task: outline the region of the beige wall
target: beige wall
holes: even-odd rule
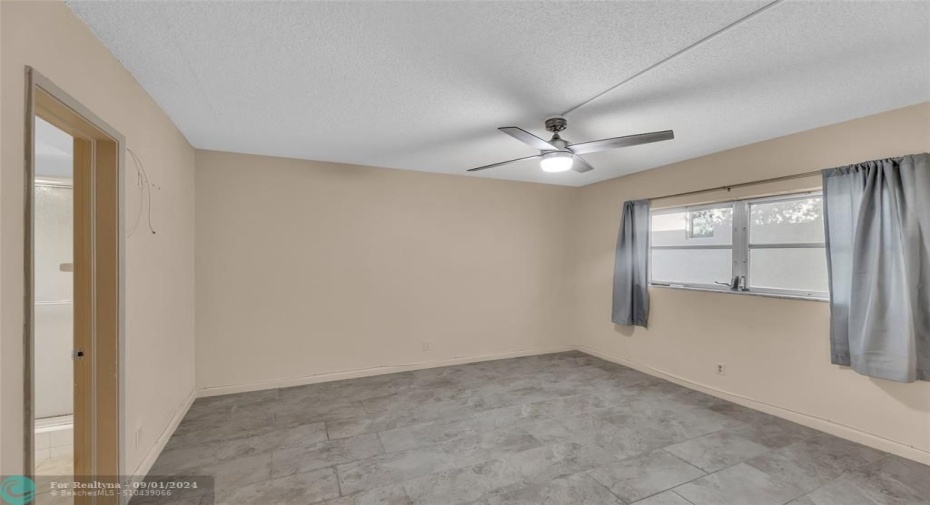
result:
[[[775,406],[779,413],[810,421],[827,420],[835,431],[930,462],[930,383],[901,384],[862,376],[847,368],[830,365],[827,303],[655,288],[651,289],[650,329],[617,327],[610,322],[613,258],[622,201],[644,198],[804,172],[878,158],[930,151],[930,102],[914,106],[743,147],[612,180],[579,189],[572,239],[576,251],[571,289],[574,315],[572,337],[584,349],[624,359],[642,368],[649,368],[708,388],[761,402],[756,407]],[[714,363],[726,363],[727,375],[715,375]],[[702,201],[727,198],[724,194],[695,196]],[[816,179],[798,182],[799,187],[817,185]],[[756,193],[775,190],[759,186]]]
[[[197,385],[202,388],[256,387],[304,381],[315,375],[379,367],[544,351],[566,343],[565,277],[570,259],[566,238],[572,188],[256,156],[197,151],[196,271],[197,275]],[[431,350],[423,351],[422,342],[431,341]]]
[[[135,470],[152,449],[174,415],[193,391],[194,277],[193,267],[194,151],[162,111],[110,53],[62,2],[0,2],[2,33],[0,59],[2,154],[0,220],[0,316],[0,372],[2,421],[0,473],[9,474],[22,472],[22,435],[23,213],[24,66],[31,65],[125,136],[128,144],[142,159],[153,183],[159,186],[153,193],[153,219],[158,235],[151,235],[142,229],[127,241],[127,350],[128,470]],[[139,210],[140,193],[132,165],[126,168],[126,220],[132,223]],[[133,431],[142,428],[140,443],[135,445]]]

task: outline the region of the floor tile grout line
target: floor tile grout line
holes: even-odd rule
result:
[[[681,459],[691,465],[705,473],[705,475],[699,476],[695,478],[685,482],[683,482],[668,489],[666,490],[670,490],[674,491],[676,489],[700,479],[714,475],[724,471],[725,470],[732,468],[738,465],[746,463],[750,458],[736,462],[725,467],[711,472],[704,470],[697,466],[682,458],[678,458]],[[774,479],[776,478],[772,476],[767,473],[760,470],[756,469],[757,470],[761,472]],[[774,450],[769,449],[771,450],[765,451],[768,452],[773,452]],[[673,456],[677,457],[679,457],[673,454],[672,454]],[[666,448],[662,448],[663,451]],[[685,497],[686,501],[688,500]],[[751,467],[753,468],[755,469],[755,467]],[[677,491],[676,494],[678,494]],[[684,498],[683,495],[682,498]],[[691,503],[690,500],[689,503]]]
[[[796,485],[779,477],[772,475],[768,472],[757,468],[747,462],[755,458],[750,458],[744,461],[748,465],[763,473],[778,482],[797,487],[803,491],[800,495],[796,496],[784,503],[789,503],[794,500],[807,495],[845,476],[848,472],[843,472],[838,476],[819,486],[809,491],[805,491]],[[782,447],[768,451],[768,453],[774,453],[792,446],[797,445],[825,435],[833,436],[822,432],[815,435]],[[857,470],[871,463],[862,463],[855,468]],[[887,454],[874,461],[879,461],[890,456]]]
[[[838,476],[810,490],[805,492],[801,495],[795,498],[796,499],[810,494],[841,479],[855,472],[843,472]],[[886,454],[872,462],[863,463],[854,469],[857,471],[864,467],[878,462],[886,459],[892,455]]]
[[[593,468],[585,470],[571,475],[576,475],[583,474],[596,483],[600,486],[607,490],[607,492],[616,497],[622,505],[627,505],[635,502],[628,502],[623,498],[618,495],[608,486],[601,482],[596,478],[589,473],[598,467]]]
[[[336,480],[337,487],[339,494],[340,497],[345,496],[343,493],[342,489],[341,480],[339,476],[338,465],[332,465],[332,469]]]
[[[685,459],[666,450],[668,446],[657,449],[679,460],[700,471],[705,475],[700,476],[702,477],[708,475],[713,472],[709,472],[701,468],[689,461]],[[691,480],[695,480],[700,477]]]
[[[682,482],[663,491],[674,491],[674,490],[691,483],[697,480],[705,478],[742,463],[740,462],[712,472],[708,472],[695,466],[705,474],[686,481]]]
[[[384,443],[382,438],[380,434],[384,432],[377,432],[376,431],[375,436],[378,441],[382,451],[382,454],[389,454]]]
[[[414,501],[410,496],[410,495],[407,491],[406,487],[403,482],[399,484],[399,485],[404,494],[405,497],[408,504],[413,505]]]
[[[708,472],[694,465],[686,460],[682,460],[694,466],[700,470],[705,472],[705,475],[699,476],[695,478],[685,482],[679,484],[666,490],[674,491],[679,488],[702,478],[717,474],[726,470],[732,468],[741,464],[746,464],[752,468],[762,473],[771,478],[777,482],[783,484],[792,485],[790,486],[798,487],[791,483],[778,478],[762,470],[756,468],[748,464],[749,460],[754,458],[748,458],[744,460],[734,463],[725,467],[712,472]],[[802,492],[801,494],[790,499],[786,502],[783,502],[787,503],[800,497],[810,493],[808,492]],[[692,503],[686,498],[676,491],[675,493],[677,494],[690,503]],[[774,452],[779,449],[769,449],[766,453]],[[831,482],[839,478],[838,477],[830,481]],[[822,487],[821,485],[817,488]],[[793,445],[792,443],[788,445]],[[671,455],[675,456],[674,454]]]
[[[682,499],[689,504],[694,505],[694,503],[689,500],[673,489],[672,489],[668,491],[670,491],[677,496],[678,496]]]

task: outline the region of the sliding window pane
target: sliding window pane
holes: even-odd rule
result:
[[[751,203],[750,218],[750,244],[759,244],[824,243],[822,200],[820,196],[815,197],[767,203]]]
[[[732,245],[732,206],[690,211],[666,212],[659,211],[651,215],[651,246],[691,246],[714,245]]]
[[[732,276],[732,251],[728,249],[653,249],[651,263],[652,281],[661,283],[684,284],[715,285],[716,281],[729,282]]]
[[[828,284],[825,249],[818,247],[813,248],[774,248],[752,249],[750,253],[749,284],[750,288],[763,289],[776,289],[821,292],[828,292]]]

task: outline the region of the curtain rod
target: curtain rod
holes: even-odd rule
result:
[[[790,175],[748,182],[739,183],[727,185],[706,189],[690,191],[672,194],[649,198],[649,200],[656,200],[688,196],[725,190],[728,191],[737,188],[796,179],[806,178],[821,174],[821,169],[813,171]]]

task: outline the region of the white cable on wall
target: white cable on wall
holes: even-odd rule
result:
[[[147,215],[147,224],[151,234],[156,235],[152,222],[152,185],[141,161],[137,155],[132,150],[127,147],[127,151],[133,159],[137,174],[137,185],[141,191],[141,196],[137,215],[127,234],[127,238],[131,237],[137,229],[144,210]]]

